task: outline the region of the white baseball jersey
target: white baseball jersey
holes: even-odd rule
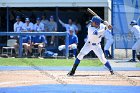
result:
[[[134,35],[136,38],[136,39],[140,39],[140,27],[138,25],[134,25],[131,29],[131,31]]]
[[[33,26],[34,27],[32,22],[30,22],[28,26],[27,23],[24,23],[22,27],[22,30],[29,31],[33,30]]]
[[[93,27],[90,25],[88,28],[88,40],[86,41],[90,41],[92,43],[100,43],[102,38],[104,35],[104,29],[101,29]]]
[[[34,31],[36,32],[40,32],[44,31],[44,24],[42,23],[41,22],[38,26],[37,22],[35,25],[34,23]]]
[[[131,29],[131,31],[134,35],[137,40],[135,44],[133,45],[132,50],[137,50],[135,51],[140,52],[140,27],[138,25],[134,25]]]
[[[101,29],[101,30],[98,28],[92,27],[91,24],[88,28],[88,40],[87,41],[81,50],[77,57],[79,60],[82,60],[84,56],[88,54],[91,50],[94,51],[94,52],[103,64],[104,64],[108,61],[107,60],[104,55],[103,51],[102,51],[100,43],[101,41],[101,39],[104,34],[104,29]]]
[[[63,25],[61,26],[65,27],[67,32],[69,33],[70,28],[73,27],[74,28],[74,32],[75,34],[77,30],[78,32],[78,28],[75,24],[71,24],[73,25],[63,23],[60,19],[59,22]]]
[[[23,24],[25,24],[21,21],[18,23],[17,21],[14,25],[14,32],[21,32]]]

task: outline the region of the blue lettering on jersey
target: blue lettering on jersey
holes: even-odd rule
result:
[[[93,35],[98,35],[98,31],[96,29],[93,33]]]

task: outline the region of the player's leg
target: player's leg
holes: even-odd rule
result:
[[[27,57],[28,53],[28,44],[27,43],[23,43],[23,46],[25,50],[25,54]]]
[[[111,53],[110,55],[109,49],[113,43],[113,39],[109,40],[107,40],[107,41],[104,48],[104,53],[106,58],[109,58],[107,57],[112,58]]]
[[[129,62],[136,62],[135,55],[136,57],[136,51],[138,44],[138,42],[137,42],[133,45],[132,50],[132,59],[129,60]]]
[[[15,42],[14,47],[16,55],[20,54],[19,53],[19,45],[20,44],[16,43]]]
[[[86,54],[88,54],[91,50],[91,45],[89,43],[85,43],[85,44],[81,50],[79,54],[78,54],[76,59],[71,70],[67,75],[72,76],[74,75],[77,68],[80,62]]]
[[[75,58],[76,57],[77,51],[77,44],[73,44],[72,43],[71,48],[73,50],[73,54]]]
[[[114,75],[113,70],[109,62],[105,57],[100,45],[95,45],[97,46],[94,46],[93,50],[94,52],[102,63],[106,66],[111,73],[112,75],[113,73]]]
[[[30,44],[28,44],[28,50],[31,57],[32,54],[32,45]]]
[[[65,49],[65,45],[60,45],[58,48],[59,51],[61,51]]]
[[[135,60],[136,56],[136,52],[139,52],[140,44],[140,40],[137,40],[135,44],[133,45],[132,50],[132,59],[128,61],[135,62],[136,62],[136,58]]]
[[[38,50],[39,56],[41,56],[43,47],[43,44],[39,44],[38,46]]]

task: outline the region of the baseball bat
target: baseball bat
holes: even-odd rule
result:
[[[93,16],[97,16],[100,17],[104,24],[108,26],[109,26],[109,23],[108,22],[103,20],[100,16],[98,16],[99,15],[92,10],[93,9],[87,8],[87,11],[93,15]]]
[[[87,8],[87,11],[94,16],[96,16],[100,17],[102,21],[104,21],[101,17],[97,15],[94,11],[89,8]]]

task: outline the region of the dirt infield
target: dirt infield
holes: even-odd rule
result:
[[[99,85],[123,85],[136,86],[140,86],[140,71],[119,71],[115,72],[115,75],[109,75],[111,74],[107,71],[77,71],[75,76],[71,77],[69,77],[65,74],[67,74],[67,71],[30,71],[24,70],[26,71],[0,71],[0,87],[9,87],[24,86],[31,85],[48,84],[65,84],[63,85],[72,84],[82,84]]]

